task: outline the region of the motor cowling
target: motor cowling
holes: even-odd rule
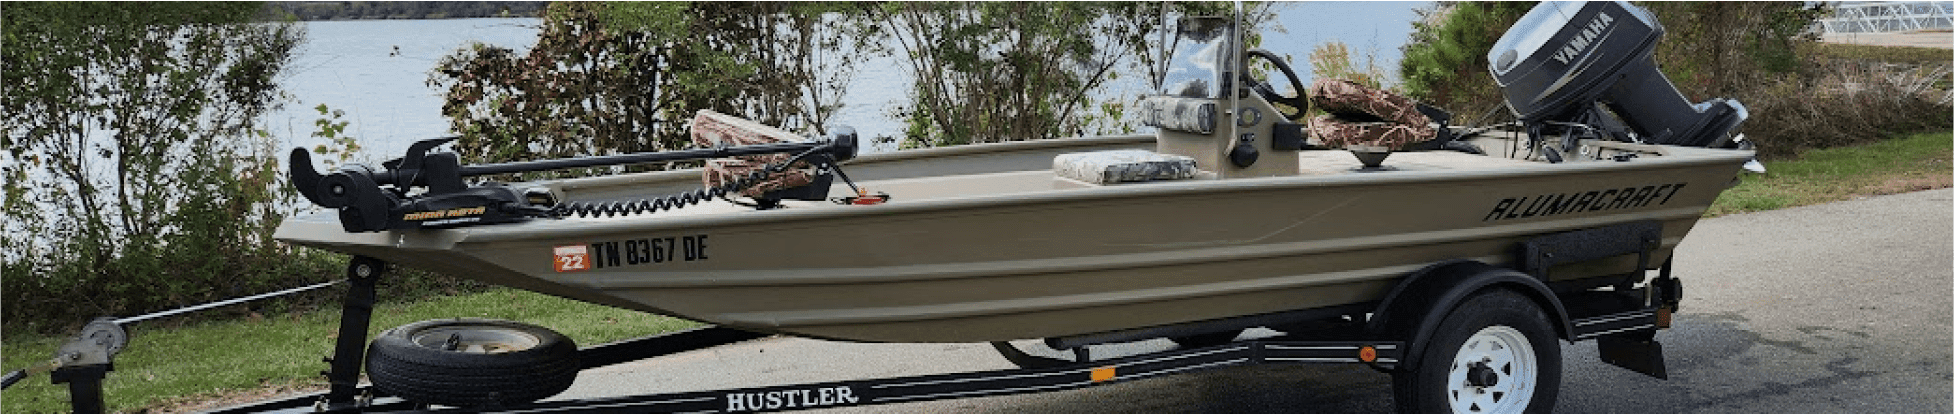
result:
[[[1691,105],[1652,61],[1654,49],[1665,30],[1649,11],[1625,2],[1607,2],[1542,2],[1524,16],[1488,51],[1489,67],[1510,108],[1522,122],[1537,124],[1547,122],[1580,122],[1601,117],[1619,118],[1641,141],[1659,144],[1714,147],[1723,144],[1731,131],[1748,117],[1747,110],[1736,100],[1715,99]]]

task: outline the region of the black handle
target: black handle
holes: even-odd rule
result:
[[[0,377],[0,390],[5,389],[25,378],[27,374],[25,370],[15,370],[5,374],[4,377]]]

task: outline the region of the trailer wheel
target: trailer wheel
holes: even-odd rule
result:
[[[1489,413],[1496,414],[1549,413],[1553,411],[1559,387],[1561,355],[1554,331],[1544,313],[1533,301],[1518,293],[1503,289],[1494,289],[1474,295],[1453,308],[1445,317],[1426,345],[1417,367],[1414,371],[1394,373],[1394,392],[1398,411],[1402,413]]]
[[[544,327],[509,321],[466,318],[415,322],[383,332],[370,344],[366,364],[369,378],[379,390],[416,402],[463,407],[493,406],[531,402],[552,396],[566,389],[573,383],[580,368],[576,345],[569,339]]]

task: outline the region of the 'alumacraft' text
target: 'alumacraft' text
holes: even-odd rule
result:
[[[1653,205],[1664,205],[1680,190],[1684,187],[1686,183],[1674,183],[1655,186],[1633,187],[1582,192],[1506,198],[1497,202],[1483,221],[1514,219],[1556,215],[1572,213],[1637,208]]]

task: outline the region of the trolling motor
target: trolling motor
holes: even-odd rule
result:
[[[1575,140],[1583,137],[1655,144],[1703,147],[1749,146],[1739,138],[1733,139],[1728,134],[1748,118],[1747,108],[1734,99],[1716,99],[1690,104],[1653,62],[1653,49],[1665,31],[1649,11],[1620,1],[1602,2],[1542,2],[1527,13],[1497,41],[1487,55],[1491,71],[1513,113],[1528,127],[1529,136],[1537,142],[1556,131],[1563,132],[1561,150],[1573,150]],[[1550,150],[1550,159],[1558,156]]]
[[[303,197],[322,207],[338,210],[340,221],[346,232],[373,232],[386,230],[429,229],[520,222],[535,218],[553,218],[603,209],[575,203],[561,204],[547,188],[518,188],[494,182],[471,185],[463,181],[463,177],[526,172],[773,154],[795,154],[792,158],[734,182],[654,201],[657,207],[636,210],[646,212],[695,204],[715,196],[722,197],[787,166],[803,162],[818,165],[823,179],[840,172],[837,163],[853,158],[858,148],[854,130],[841,126],[830,139],[807,142],[780,143],[491,164],[462,165],[454,152],[429,153],[431,149],[459,138],[451,137],[424,140],[411,144],[404,157],[382,163],[383,170],[352,163],[323,176],[314,169],[308,151],[297,147],[290,155],[290,179]],[[781,200],[824,200],[827,194],[827,185],[815,185],[788,191],[771,192],[761,197],[762,205]],[[412,192],[415,187],[425,188],[423,192]]]

